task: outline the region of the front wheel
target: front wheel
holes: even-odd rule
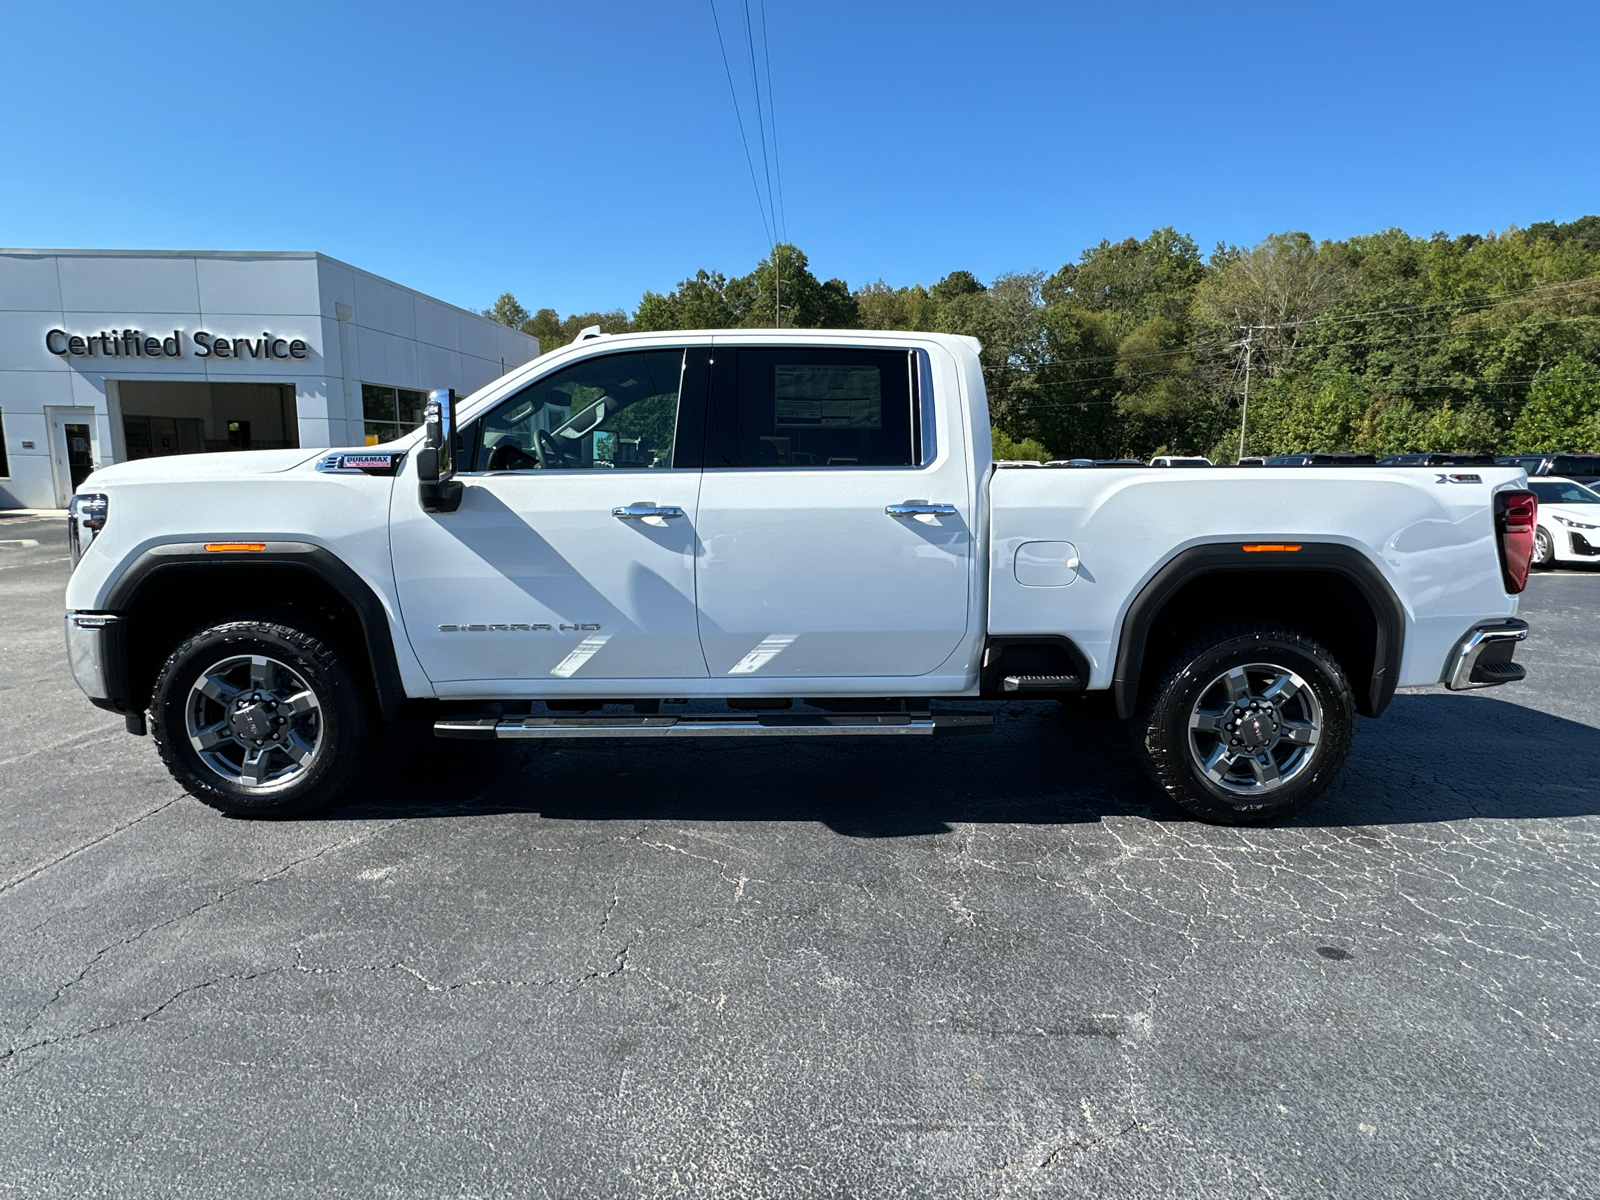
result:
[[[174,778],[195,797],[232,816],[294,816],[333,803],[357,776],[378,730],[371,697],[334,647],[312,633],[269,618],[232,620],[195,632],[170,654],[157,680],[151,707],[152,731],[159,753]]]
[[[1535,542],[1531,565],[1536,568],[1546,568],[1553,565],[1555,556],[1553,541],[1548,531],[1541,526],[1536,529]]]
[[[1355,713],[1354,695],[1338,662],[1317,642],[1290,629],[1262,622],[1249,622],[1212,631],[1179,651],[1142,705],[1134,724],[1141,758],[1156,781],[1179,806],[1204,821],[1232,825],[1267,824],[1303,808],[1330,783],[1342,767],[1352,744]]]

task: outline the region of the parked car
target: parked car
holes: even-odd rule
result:
[[[1044,465],[1051,467],[1096,468],[1124,468],[1135,467],[1142,468],[1147,465],[1144,461],[1131,459],[1102,459],[1075,458],[1064,460],[1052,460]]]
[[[1574,480],[1557,477],[1538,477],[1529,480],[1528,487],[1539,500],[1533,563],[1535,567],[1549,567],[1568,562],[1593,564],[1600,560],[1600,493]]]
[[[1244,456],[1239,458],[1236,465],[1243,467],[1266,466],[1267,461],[1266,457],[1256,456]]]
[[[1600,482],[1600,455],[1586,454],[1536,454],[1504,456],[1495,459],[1496,465],[1518,466],[1524,469],[1529,476],[1559,476],[1579,482],[1587,486]]]
[[[1493,456],[1485,454],[1407,453],[1387,456],[1378,460],[1378,466],[1410,466],[1433,467],[1450,466],[1459,467],[1496,465],[1496,460]]]
[[[1150,465],[1158,467],[1209,467],[1213,465],[1210,459],[1202,456],[1157,456],[1151,460]]]
[[[1307,453],[1273,456],[1264,460],[1267,467],[1349,467],[1378,465],[1375,456],[1364,454],[1326,453]]]
[[[385,721],[424,714],[438,737],[476,739],[917,736],[986,732],[996,712],[947,704],[1107,693],[1136,730],[1135,753],[1172,800],[1205,821],[1268,822],[1304,806],[1339,773],[1361,715],[1380,716],[1398,686],[1487,687],[1523,678],[1512,654],[1527,627],[1515,614],[1533,551],[1536,501],[1514,467],[1449,478],[1365,467],[1241,472],[1025,469],[992,464],[987,402],[976,340],[937,334],[788,330],[657,333],[590,337],[536,359],[464,400],[434,392],[424,428],[379,446],[149,458],[97,470],[73,500],[66,633],[72,673],[91,700],[153,739],[173,777],[208,805],[242,816],[291,814],[331,802],[364,781]]]

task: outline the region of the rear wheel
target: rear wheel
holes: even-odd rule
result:
[[[159,675],[151,707],[152,731],[162,759],[183,788],[211,806],[233,815],[278,817],[301,814],[334,802],[355,778],[379,730],[370,696],[333,647],[314,633],[271,619],[237,619],[195,632],[173,651]]]
[[[1355,698],[1339,664],[1315,641],[1280,625],[1251,622],[1212,631],[1179,651],[1142,705],[1135,724],[1141,758],[1159,785],[1185,810],[1207,822],[1237,825],[1270,823],[1304,807],[1336,777],[1348,754],[1354,733]]]

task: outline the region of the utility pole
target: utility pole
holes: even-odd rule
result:
[[[1239,458],[1245,457],[1246,439],[1251,376],[1253,367],[1253,339],[1256,332],[1273,331],[1287,326],[1273,324],[1242,327],[1245,335],[1243,341],[1232,344],[1236,348],[1243,347],[1245,355],[1245,367],[1239,448]]]
[[[1241,426],[1238,458],[1242,459],[1245,455],[1250,382],[1253,359],[1252,348],[1254,327],[1247,327],[1245,340],[1243,344],[1245,352],[1245,372],[1243,398],[1241,413]]]

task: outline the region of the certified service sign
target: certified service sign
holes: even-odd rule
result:
[[[304,360],[310,357],[308,343],[300,338],[284,338],[264,330],[260,337],[224,337],[202,330],[187,334],[177,329],[165,337],[134,329],[101,331],[93,334],[76,334],[60,329],[50,329],[45,336],[45,344],[50,353],[63,358],[84,357],[115,358],[181,358],[191,353],[194,358]]]

